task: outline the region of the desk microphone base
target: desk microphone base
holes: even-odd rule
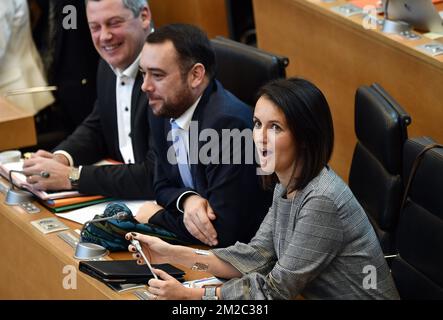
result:
[[[9,205],[10,206],[19,205],[22,203],[29,202],[32,198],[33,195],[29,192],[21,190],[11,188],[7,191],[5,199],[5,204]]]
[[[80,260],[92,260],[101,258],[109,254],[109,251],[105,248],[99,245],[93,243],[79,242],[77,245],[75,252],[74,258]]]

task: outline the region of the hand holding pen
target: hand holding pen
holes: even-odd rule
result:
[[[135,248],[141,255],[151,272],[154,278],[157,279],[159,279],[158,278],[151,265],[149,261],[145,255],[143,251],[139,241],[135,239],[131,239],[131,243]]]

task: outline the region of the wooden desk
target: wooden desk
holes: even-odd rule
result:
[[[4,98],[0,97],[0,151],[3,150],[12,149],[35,145],[37,143],[35,125],[33,116],[26,113],[13,105]]]
[[[432,41],[424,38],[417,41],[409,41],[397,36],[384,34],[379,30],[365,29],[362,24],[362,16],[343,17],[328,8],[346,3],[346,1],[337,1],[328,4],[315,0],[254,0],[254,13],[259,47],[289,57],[291,63],[287,69],[288,76],[301,76],[314,82],[324,93],[331,107],[336,134],[335,147],[331,165],[345,180],[348,176],[356,139],[354,132],[354,98],[357,87],[375,82],[381,84],[406,110],[412,116],[412,123],[409,127],[409,136],[429,135],[438,141],[443,142],[443,56],[432,57],[420,52],[413,47]]]
[[[133,292],[117,293],[99,281],[77,270],[79,261],[73,258],[74,249],[61,239],[55,233],[44,235],[29,223],[34,220],[54,216],[48,210],[36,203],[41,210],[39,214],[29,214],[18,206],[8,206],[4,204],[4,194],[0,193],[0,299],[137,299]],[[68,275],[62,271],[67,266],[73,266],[77,271],[77,289],[67,290],[63,288],[63,279]],[[207,277],[207,273],[186,270],[185,280],[189,280]],[[130,252],[112,253],[110,258],[117,259],[132,259]],[[79,224],[59,218],[63,222],[73,230],[81,228]]]

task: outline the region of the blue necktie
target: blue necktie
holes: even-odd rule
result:
[[[174,119],[171,122],[171,129],[174,149],[175,151],[177,162],[178,167],[181,178],[185,186],[190,188],[194,188],[191,174],[190,169],[188,162],[188,157],[186,149],[184,140],[180,133],[181,128],[177,124]]]

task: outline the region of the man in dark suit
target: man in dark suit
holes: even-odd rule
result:
[[[58,86],[54,94],[60,110],[63,128],[69,135],[81,124],[92,111],[97,94],[96,91],[96,84],[97,68],[99,60],[99,56],[92,43],[89,31],[84,0],[56,0],[44,1],[40,0],[37,2],[47,2],[49,16],[48,27],[52,32],[49,32],[46,40],[51,42],[46,45],[46,50],[42,53],[47,61],[48,77],[48,83]],[[65,28],[63,21],[68,17],[64,10],[69,5],[76,7],[76,29]]]
[[[209,41],[204,33],[196,27],[182,24],[163,26],[149,35],[143,49],[140,64],[144,77],[142,89],[149,96],[149,105],[154,115],[150,117],[151,129],[156,157],[156,165],[154,186],[157,204],[148,203],[143,206],[137,215],[138,222],[149,222],[165,228],[177,234],[182,240],[193,243],[202,243],[213,246],[226,246],[239,241],[249,241],[258,228],[270,204],[270,194],[262,191],[253,160],[248,165],[245,160],[248,151],[242,142],[235,144],[235,137],[224,142],[223,137],[229,130],[252,133],[252,113],[250,108],[222,87],[220,83],[214,79],[215,57]],[[254,155],[253,144],[248,153]],[[235,156],[242,160],[233,163]],[[248,136],[252,143],[252,135]],[[211,135],[210,142],[206,142]]]
[[[152,199],[154,194],[152,185],[154,160],[150,147],[150,131],[149,127],[146,96],[140,92],[142,78],[138,71],[140,53],[146,37],[150,31],[151,14],[148,6],[144,0],[103,0],[99,1],[89,0],[86,7],[88,22],[95,48],[103,59],[100,63],[97,75],[97,100],[93,111],[69,138],[59,145],[54,153],[40,150],[24,163],[24,169],[28,177],[27,181],[39,189],[46,190],[77,189],[83,194],[97,194],[128,199]],[[110,158],[125,164],[110,166],[92,166],[92,164],[104,158]],[[49,172],[50,176],[46,178],[37,175],[43,171]]]

